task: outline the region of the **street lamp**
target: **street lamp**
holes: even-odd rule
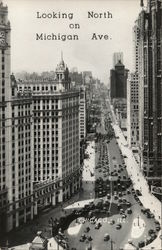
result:
[[[113,250],[113,244],[115,244],[115,243],[111,238],[110,243],[110,250]]]
[[[139,225],[139,219],[140,219],[139,215],[137,216],[138,222],[138,227]]]

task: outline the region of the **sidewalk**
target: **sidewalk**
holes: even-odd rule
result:
[[[49,220],[52,216],[53,219],[57,219],[70,213],[71,213],[71,209],[74,209],[82,207],[90,202],[94,200],[94,175],[91,176],[91,173],[94,173],[95,163],[95,142],[93,141],[94,142],[89,142],[89,144],[86,150],[89,155],[89,159],[85,159],[84,161],[83,172],[83,185],[84,191],[76,194],[69,200],[68,200],[62,204],[57,204],[59,205],[53,208],[50,208],[48,212],[40,214],[37,220],[31,221],[30,224],[18,229],[14,234],[15,239],[18,239],[17,243],[13,245],[20,245],[9,248],[9,250],[13,249],[16,250],[28,250],[29,248],[29,244],[30,243],[26,244],[23,243],[30,242],[35,238],[36,234],[38,231],[42,231],[43,235],[48,237],[49,238],[52,236],[47,235],[50,228],[49,224]],[[25,239],[21,240],[19,240],[25,235]]]

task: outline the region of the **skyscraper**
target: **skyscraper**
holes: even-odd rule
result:
[[[138,101],[139,101],[138,95],[139,97],[138,88],[138,74],[137,72],[135,73],[130,73],[128,74],[127,87],[127,139],[129,147],[132,147],[133,151],[136,152],[134,151],[138,152],[139,134],[139,105]]]
[[[32,126],[31,115],[32,117],[31,102],[31,93],[27,91],[20,96],[16,92],[17,85],[13,75],[10,78],[10,60],[11,62],[10,53],[10,24],[8,20],[8,8],[1,3],[0,6],[0,72],[1,75],[0,80],[0,123],[0,155],[1,153],[0,162],[0,229],[4,231],[8,231],[29,219],[33,219],[32,182],[32,158],[32,143],[31,138]]]
[[[117,64],[115,65],[115,69],[111,69],[110,74],[110,95],[111,99],[116,98],[126,98],[127,94],[127,81],[128,71],[125,67],[120,60],[119,60]]]
[[[8,154],[6,153],[10,151],[10,144],[6,142],[8,142],[11,140],[9,136],[9,128],[11,125],[11,117],[8,117],[11,112],[11,105],[10,101],[11,97],[10,78],[10,24],[8,20],[8,8],[1,3],[0,4],[0,76],[1,74],[0,81],[0,146],[1,144],[0,151],[1,156],[0,159],[0,212],[1,210],[0,219],[0,224],[1,224],[0,228],[5,225],[6,209],[5,207],[8,202],[7,174],[10,164],[10,159]]]
[[[85,139],[86,135],[86,91],[85,87],[81,87],[80,90],[80,98],[79,113],[80,123],[79,121],[80,125],[80,140]]]
[[[162,40],[162,0],[149,0],[147,4],[147,10],[143,9],[139,15],[138,19],[139,37],[139,117],[140,139],[140,146],[142,153],[142,168],[145,175],[150,185],[151,184],[160,185],[160,181],[162,164],[162,48],[161,44]]]
[[[39,208],[49,205],[54,205],[67,199],[79,189],[81,183],[80,172],[80,152],[79,129],[79,91],[72,88],[68,69],[63,60],[57,65],[55,74],[52,79],[41,80],[17,81],[11,72],[10,65],[11,60],[10,55],[10,24],[8,20],[8,8],[1,3],[0,6],[0,231],[9,231],[30,220],[38,213]]]
[[[62,58],[61,61],[57,66],[54,78],[49,79],[18,81],[18,92],[21,93],[28,89],[32,94],[33,130],[34,160],[34,192],[38,192],[39,186],[54,185],[57,181],[57,186],[56,190],[52,192],[48,192],[45,197],[40,197],[37,205],[42,206],[52,203],[54,205],[67,199],[79,189],[80,185],[80,151],[79,128],[79,90],[72,87],[68,69]]]
[[[138,153],[139,151],[139,101],[139,84],[138,77],[139,57],[139,29],[136,20],[134,28],[133,29],[133,63],[134,67],[133,72],[128,73],[127,86],[127,138],[129,147],[133,147],[132,148],[133,151]]]

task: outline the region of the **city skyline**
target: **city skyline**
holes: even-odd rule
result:
[[[11,48],[12,52],[11,61],[11,68],[14,74],[21,71],[34,72],[32,71],[38,72],[55,70],[57,64],[62,50],[63,51],[65,63],[68,63],[69,70],[70,68],[77,67],[79,71],[89,70],[93,72],[93,75],[108,84],[108,73],[113,64],[112,59],[112,54],[115,52],[124,52],[124,63],[126,67],[131,70],[132,66],[132,28],[140,10],[140,0],[132,0],[131,3],[125,0],[121,0],[114,2],[110,0],[104,1],[103,5],[96,2],[92,9],[91,1],[86,2],[82,1],[78,1],[78,6],[74,6],[73,1],[61,1],[57,2],[48,0],[48,2],[39,1],[39,8],[37,3],[25,0],[21,1],[13,0],[4,0],[3,2],[9,6],[9,19],[11,23],[12,34],[11,39]],[[70,34],[77,33],[79,36],[79,40],[75,41],[45,41],[36,40],[36,33],[51,33]],[[37,12],[42,13],[65,13],[73,13],[73,19],[67,18],[55,18],[47,19],[37,18]],[[112,13],[112,18],[87,18],[87,12],[91,12],[98,13],[104,13],[108,12]],[[109,40],[100,40],[102,41],[91,40],[91,37],[94,32],[97,34],[107,34],[113,39]],[[80,25],[80,29],[71,29],[67,26],[71,23],[77,23]],[[124,14],[127,9],[127,15]]]

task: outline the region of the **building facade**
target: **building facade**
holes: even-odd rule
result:
[[[139,102],[138,94],[139,96],[138,89],[138,73],[131,73],[128,75],[127,86],[127,139],[129,147],[132,147],[132,150],[138,152],[139,140],[139,105],[138,100]]]
[[[80,188],[80,162],[79,119],[79,91],[71,87],[71,82],[69,76],[69,72],[63,60],[61,60],[60,64],[57,65],[55,77],[54,79],[23,81],[18,82],[18,93],[24,92],[27,89],[31,91],[32,95],[33,121],[33,125],[34,165],[34,192],[36,192],[37,188],[43,188],[43,185],[47,186],[57,183],[54,188],[56,192],[49,193],[44,197],[39,196],[37,207],[42,208],[44,204],[48,205],[50,204],[55,205],[59,202],[65,201]]]
[[[9,202],[7,181],[11,177],[8,176],[8,172],[11,166],[10,157],[9,153],[11,150],[10,143],[6,143],[11,141],[10,135],[11,119],[11,101],[10,103],[11,98],[10,77],[10,24],[8,20],[8,8],[1,3],[0,6],[0,32],[1,36],[0,41],[0,156],[1,154],[0,161],[0,209],[1,213],[0,220],[1,225],[5,225],[6,219],[6,206]]]
[[[33,212],[32,188],[33,190],[32,181],[33,176],[32,173],[32,143],[31,138],[32,126],[31,93],[24,93],[26,95],[18,96],[16,91],[16,82],[13,76],[10,77],[10,60],[11,62],[10,53],[10,24],[8,20],[8,8],[1,3],[0,6],[0,31],[1,35],[0,42],[0,61],[1,63],[0,68],[1,72],[0,85],[1,92],[0,97],[0,150],[1,158],[0,163],[0,179],[1,177],[0,186],[0,227],[2,231],[9,231],[13,228],[19,226],[21,223],[33,218]]]
[[[140,136],[141,160],[141,165],[144,173],[149,183],[155,185],[161,185],[160,180],[161,176],[162,158],[162,71],[162,4],[162,0],[149,0],[147,4],[147,9],[143,9],[139,15],[138,19],[139,35],[139,102],[139,116]]]
[[[115,65],[115,69],[111,69],[110,72],[110,95],[111,101],[114,98],[126,98],[127,96],[127,83],[128,71],[125,67],[120,60],[119,60],[117,64]]]
[[[1,3],[0,6],[0,102],[0,200],[0,233],[7,232],[32,219],[43,208],[48,205],[54,205],[67,199],[79,189],[81,184],[80,157],[79,124],[79,91],[72,88],[68,69],[63,60],[57,66],[55,75],[52,79],[40,80],[16,81],[15,77],[11,74],[11,69],[10,64],[11,60],[10,45],[10,24],[8,20],[8,8]]]
[[[84,87],[80,89],[80,95],[79,110],[79,116],[80,132],[80,140],[82,140],[86,138],[86,91],[85,87]]]
[[[138,52],[139,46],[139,29],[136,21],[134,26],[133,29],[133,72],[132,72],[128,74],[127,85],[127,138],[129,147],[132,147],[133,152],[135,153],[139,153],[139,84],[138,77],[139,57],[139,50]],[[137,157],[139,161],[139,154],[137,154]]]

